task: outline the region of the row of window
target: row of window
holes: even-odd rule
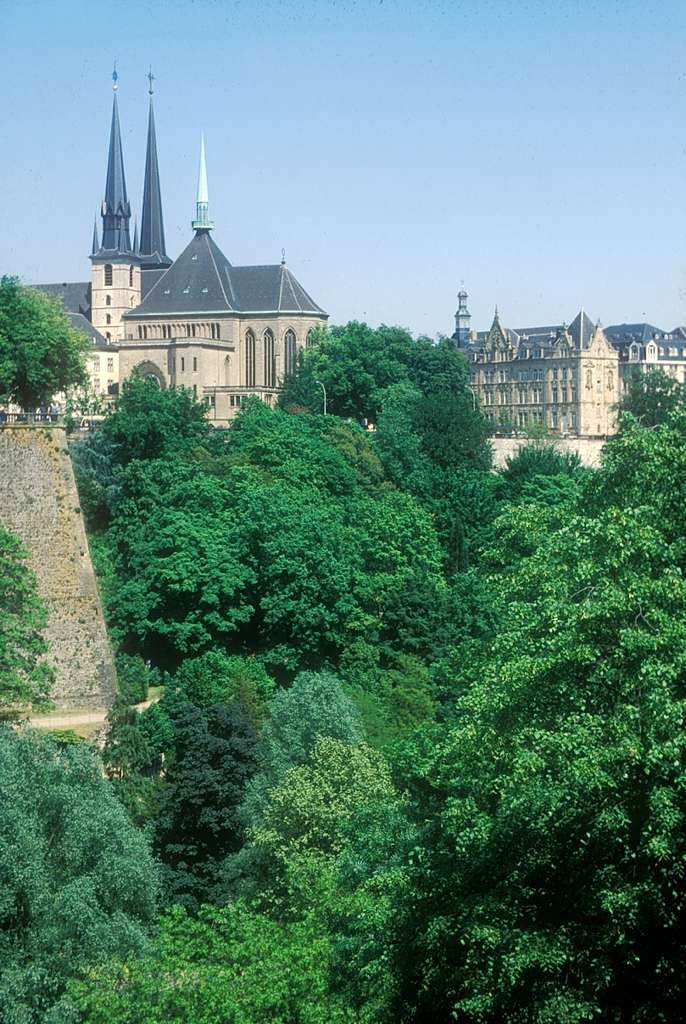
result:
[[[101,357],[98,355],[94,355],[92,358],[92,362],[93,372],[96,373],[100,371],[101,367]],[[107,372],[114,372],[114,357],[107,357],[106,364],[107,362]]]
[[[262,335],[263,355],[263,384],[267,387],[276,387],[276,356],[274,335],[271,329],[267,328]],[[245,335],[244,342],[243,365],[244,385],[253,388],[256,384],[256,339],[253,330],[249,329]],[[289,328],[284,335],[284,371],[286,376],[293,374],[296,366],[297,348],[295,332]],[[309,331],[307,336],[306,345],[311,343],[313,331]]]
[[[186,323],[139,325],[137,327],[138,340],[170,339],[174,337],[210,338],[217,341],[220,337],[220,323],[216,322],[208,323]]]
[[[110,264],[104,264],[104,283],[105,287],[111,287],[113,284],[113,266]],[[129,287],[134,287],[134,268],[132,264],[129,268]],[[109,297],[108,295],[105,304],[110,305]]]

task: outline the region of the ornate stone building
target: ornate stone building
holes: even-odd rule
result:
[[[491,421],[496,431],[522,430],[537,425],[563,435],[604,438],[616,430],[616,404],[619,398],[619,357],[599,324],[594,325],[582,310],[570,325],[510,329],[502,326],[497,309],[489,332],[476,333],[469,331],[469,315],[466,305],[467,294],[461,291],[454,341],[470,361],[472,386],[484,413]]]
[[[620,361],[620,373],[622,392],[626,392],[630,378],[634,372],[657,368],[682,383],[686,383],[686,328],[682,326],[666,331],[646,323],[616,325],[606,328],[606,335],[618,352]]]
[[[101,236],[96,219],[91,250],[91,282],[37,287],[62,296],[74,326],[86,326],[95,346],[91,358],[91,378],[98,391],[116,392],[118,383],[136,370],[157,381],[161,387],[186,386],[207,403],[209,416],[218,423],[229,421],[249,394],[272,403],[286,374],[295,367],[298,351],[308,344],[317,328],[325,324],[329,316],[315,303],[282,260],[279,265],[233,266],[211,237],[204,139],[201,143],[196,210],[191,240],[175,262],[166,253],[151,81],[141,232],[130,232],[131,211],[125,178],[115,74],[105,194],[100,210]]]

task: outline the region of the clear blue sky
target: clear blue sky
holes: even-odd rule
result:
[[[30,282],[86,279],[93,215],[102,198],[111,103],[111,61],[118,59],[120,107],[129,198],[140,213],[147,109],[146,73],[151,62],[156,77],[156,117],[168,250],[175,257],[190,238],[200,130],[205,131],[214,239],[234,264],[278,262],[283,246],[292,271],[337,323],[354,318],[401,324],[430,335],[452,332],[458,285],[465,280],[475,327],[488,326],[496,301],[506,324],[514,326],[570,320],[581,305],[605,323],[646,319],[666,329],[686,322],[686,166],[684,129],[686,6],[683,1],[503,2],[244,2],[41,2],[0,0],[0,137],[1,143],[0,268]]]

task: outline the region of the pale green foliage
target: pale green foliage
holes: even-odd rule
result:
[[[247,832],[247,839],[277,862],[283,862],[305,852],[336,856],[341,851],[350,822],[356,812],[377,802],[390,799],[394,794],[389,768],[381,755],[365,744],[354,747],[331,737],[321,737],[316,742],[306,762],[286,771],[269,793],[262,820]]]
[[[278,692],[269,705],[270,717],[263,734],[261,763],[270,780],[278,780],[288,768],[305,763],[318,738],[324,736],[339,739],[346,744],[356,744],[362,740],[363,734],[358,714],[353,704],[344,694],[336,677],[329,672],[303,672],[297,676],[290,688]]]

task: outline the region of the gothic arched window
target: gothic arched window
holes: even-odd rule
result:
[[[252,330],[247,330],[245,337],[245,349],[244,356],[245,378],[245,385],[251,387],[255,387],[255,337]]]
[[[295,372],[296,362],[296,337],[293,329],[288,329],[284,337],[284,350],[285,360],[284,367],[286,376],[290,376]]]
[[[104,282],[105,286],[112,286],[113,280],[113,266],[107,263],[104,267]]]
[[[264,386],[272,388],[276,386],[276,374],[275,355],[274,336],[271,330],[267,329],[264,333],[263,337],[264,371]]]
[[[108,294],[105,301],[106,306],[110,306],[111,304],[111,296]]]
[[[306,337],[306,341],[305,343],[307,349],[313,346],[314,340],[314,329],[310,329],[307,333]]]
[[[110,325],[111,323],[111,316],[112,315],[108,314],[106,316],[106,321],[107,325]]]

